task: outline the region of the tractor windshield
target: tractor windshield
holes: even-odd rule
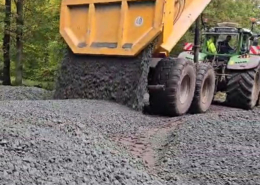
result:
[[[216,54],[224,55],[236,53],[239,45],[239,34],[237,34],[231,33],[233,34],[226,33],[216,34],[218,33],[210,34],[208,33],[203,36],[203,42],[204,48],[203,46],[204,51],[210,54],[213,54],[218,55]]]

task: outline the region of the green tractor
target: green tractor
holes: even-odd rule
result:
[[[196,113],[202,113],[208,110],[213,100],[214,95],[218,92],[226,92],[226,103],[230,106],[249,110],[254,108],[258,104],[260,91],[260,55],[253,49],[257,47],[256,39],[259,35],[255,34],[249,29],[237,27],[239,26],[234,23],[219,23],[218,26],[205,29],[200,36],[197,26],[195,35],[197,34],[195,41],[195,49],[190,51],[185,51],[179,54],[178,58],[182,58],[196,63],[197,72],[196,79],[196,86],[193,101],[190,110]],[[201,44],[201,48],[199,48],[199,43]],[[199,42],[198,38],[202,39]]]

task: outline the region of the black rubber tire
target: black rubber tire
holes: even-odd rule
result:
[[[194,96],[190,111],[192,113],[205,113],[209,108],[212,102],[214,97],[215,87],[215,73],[213,68],[210,64],[206,64],[202,63],[197,65],[197,69],[196,84]]]
[[[175,59],[169,58],[165,58],[160,61],[156,67],[153,78],[153,84],[161,85],[165,85],[165,91],[149,91],[150,97],[149,101],[150,103],[150,107],[153,113],[165,115],[170,116],[179,116],[185,114],[189,109],[194,95],[196,79],[196,70],[193,63],[179,58]],[[184,79],[187,79],[186,90],[186,94],[181,92],[182,82],[185,82]],[[184,98],[183,95],[187,95]]]
[[[226,100],[229,105],[234,107],[241,108],[246,110],[250,110],[254,108],[257,104],[258,99],[260,90],[260,77],[259,68],[254,68],[256,69],[253,69],[241,72],[238,71],[233,73],[229,79],[227,87],[227,98]]]
[[[153,83],[153,77],[155,72],[155,68],[150,67],[149,69],[148,78],[148,85],[152,85]]]

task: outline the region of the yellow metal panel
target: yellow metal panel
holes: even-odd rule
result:
[[[154,53],[164,53],[168,54],[208,4],[212,0],[62,0],[60,23],[60,33],[74,53],[83,54],[115,55],[128,56],[132,56],[136,55],[150,43],[155,37],[159,36],[159,42]]]
[[[206,7],[211,1],[212,0],[186,0],[186,3],[183,11],[178,20],[174,24],[172,32],[168,38],[167,41],[161,44],[161,50],[164,51],[170,52],[172,49],[186,32],[193,23],[203,11]]]
[[[87,39],[86,40],[86,45],[90,45],[92,42],[95,36],[95,29],[96,25],[95,18],[95,7],[93,3],[89,5],[88,20],[88,24],[86,30]]]
[[[159,35],[162,30],[162,13],[164,2],[160,0],[145,0],[141,1],[133,0],[63,0],[61,8],[60,33],[74,53],[85,54],[125,55],[132,56],[137,54],[149,44],[155,37]]]
[[[140,37],[144,36],[153,28],[153,24],[154,20],[153,21],[154,14],[155,8],[154,10],[155,2],[147,1],[149,2],[133,2],[129,3],[128,13],[127,24],[126,29],[128,33],[126,35],[126,42],[129,43],[136,43]]]
[[[88,23],[88,16],[87,12],[89,11],[89,6],[85,5],[86,6],[74,6],[68,7],[69,9],[70,16],[70,20],[68,20],[69,24],[70,30],[67,31],[72,38],[73,36],[73,40],[76,44],[77,43],[85,42],[86,38],[86,30]]]
[[[121,8],[120,23],[118,33],[118,47],[121,48],[122,48],[122,47],[125,42],[126,34],[128,33],[127,26],[127,19],[128,5],[127,1],[123,1],[122,4]]]
[[[163,23],[164,27],[163,34],[163,42],[166,42],[169,36],[172,32],[174,19],[176,15],[175,13],[176,11],[174,7],[175,1],[176,0],[167,0],[169,1],[165,1],[164,12]]]
[[[95,27],[95,36],[94,38],[95,42],[111,42],[116,43],[118,38],[119,29],[118,29],[120,25],[120,16],[121,4],[119,3],[111,3],[109,4],[96,4],[95,7],[95,16],[94,20],[96,24]]]

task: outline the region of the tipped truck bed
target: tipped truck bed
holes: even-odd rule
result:
[[[159,35],[160,41],[158,42],[156,52],[164,52],[169,53],[179,40],[205,8],[211,0],[145,0],[141,1],[133,0],[63,0],[61,8],[60,27],[60,33],[73,52],[76,54],[114,55],[127,56],[134,56],[138,54]]]

